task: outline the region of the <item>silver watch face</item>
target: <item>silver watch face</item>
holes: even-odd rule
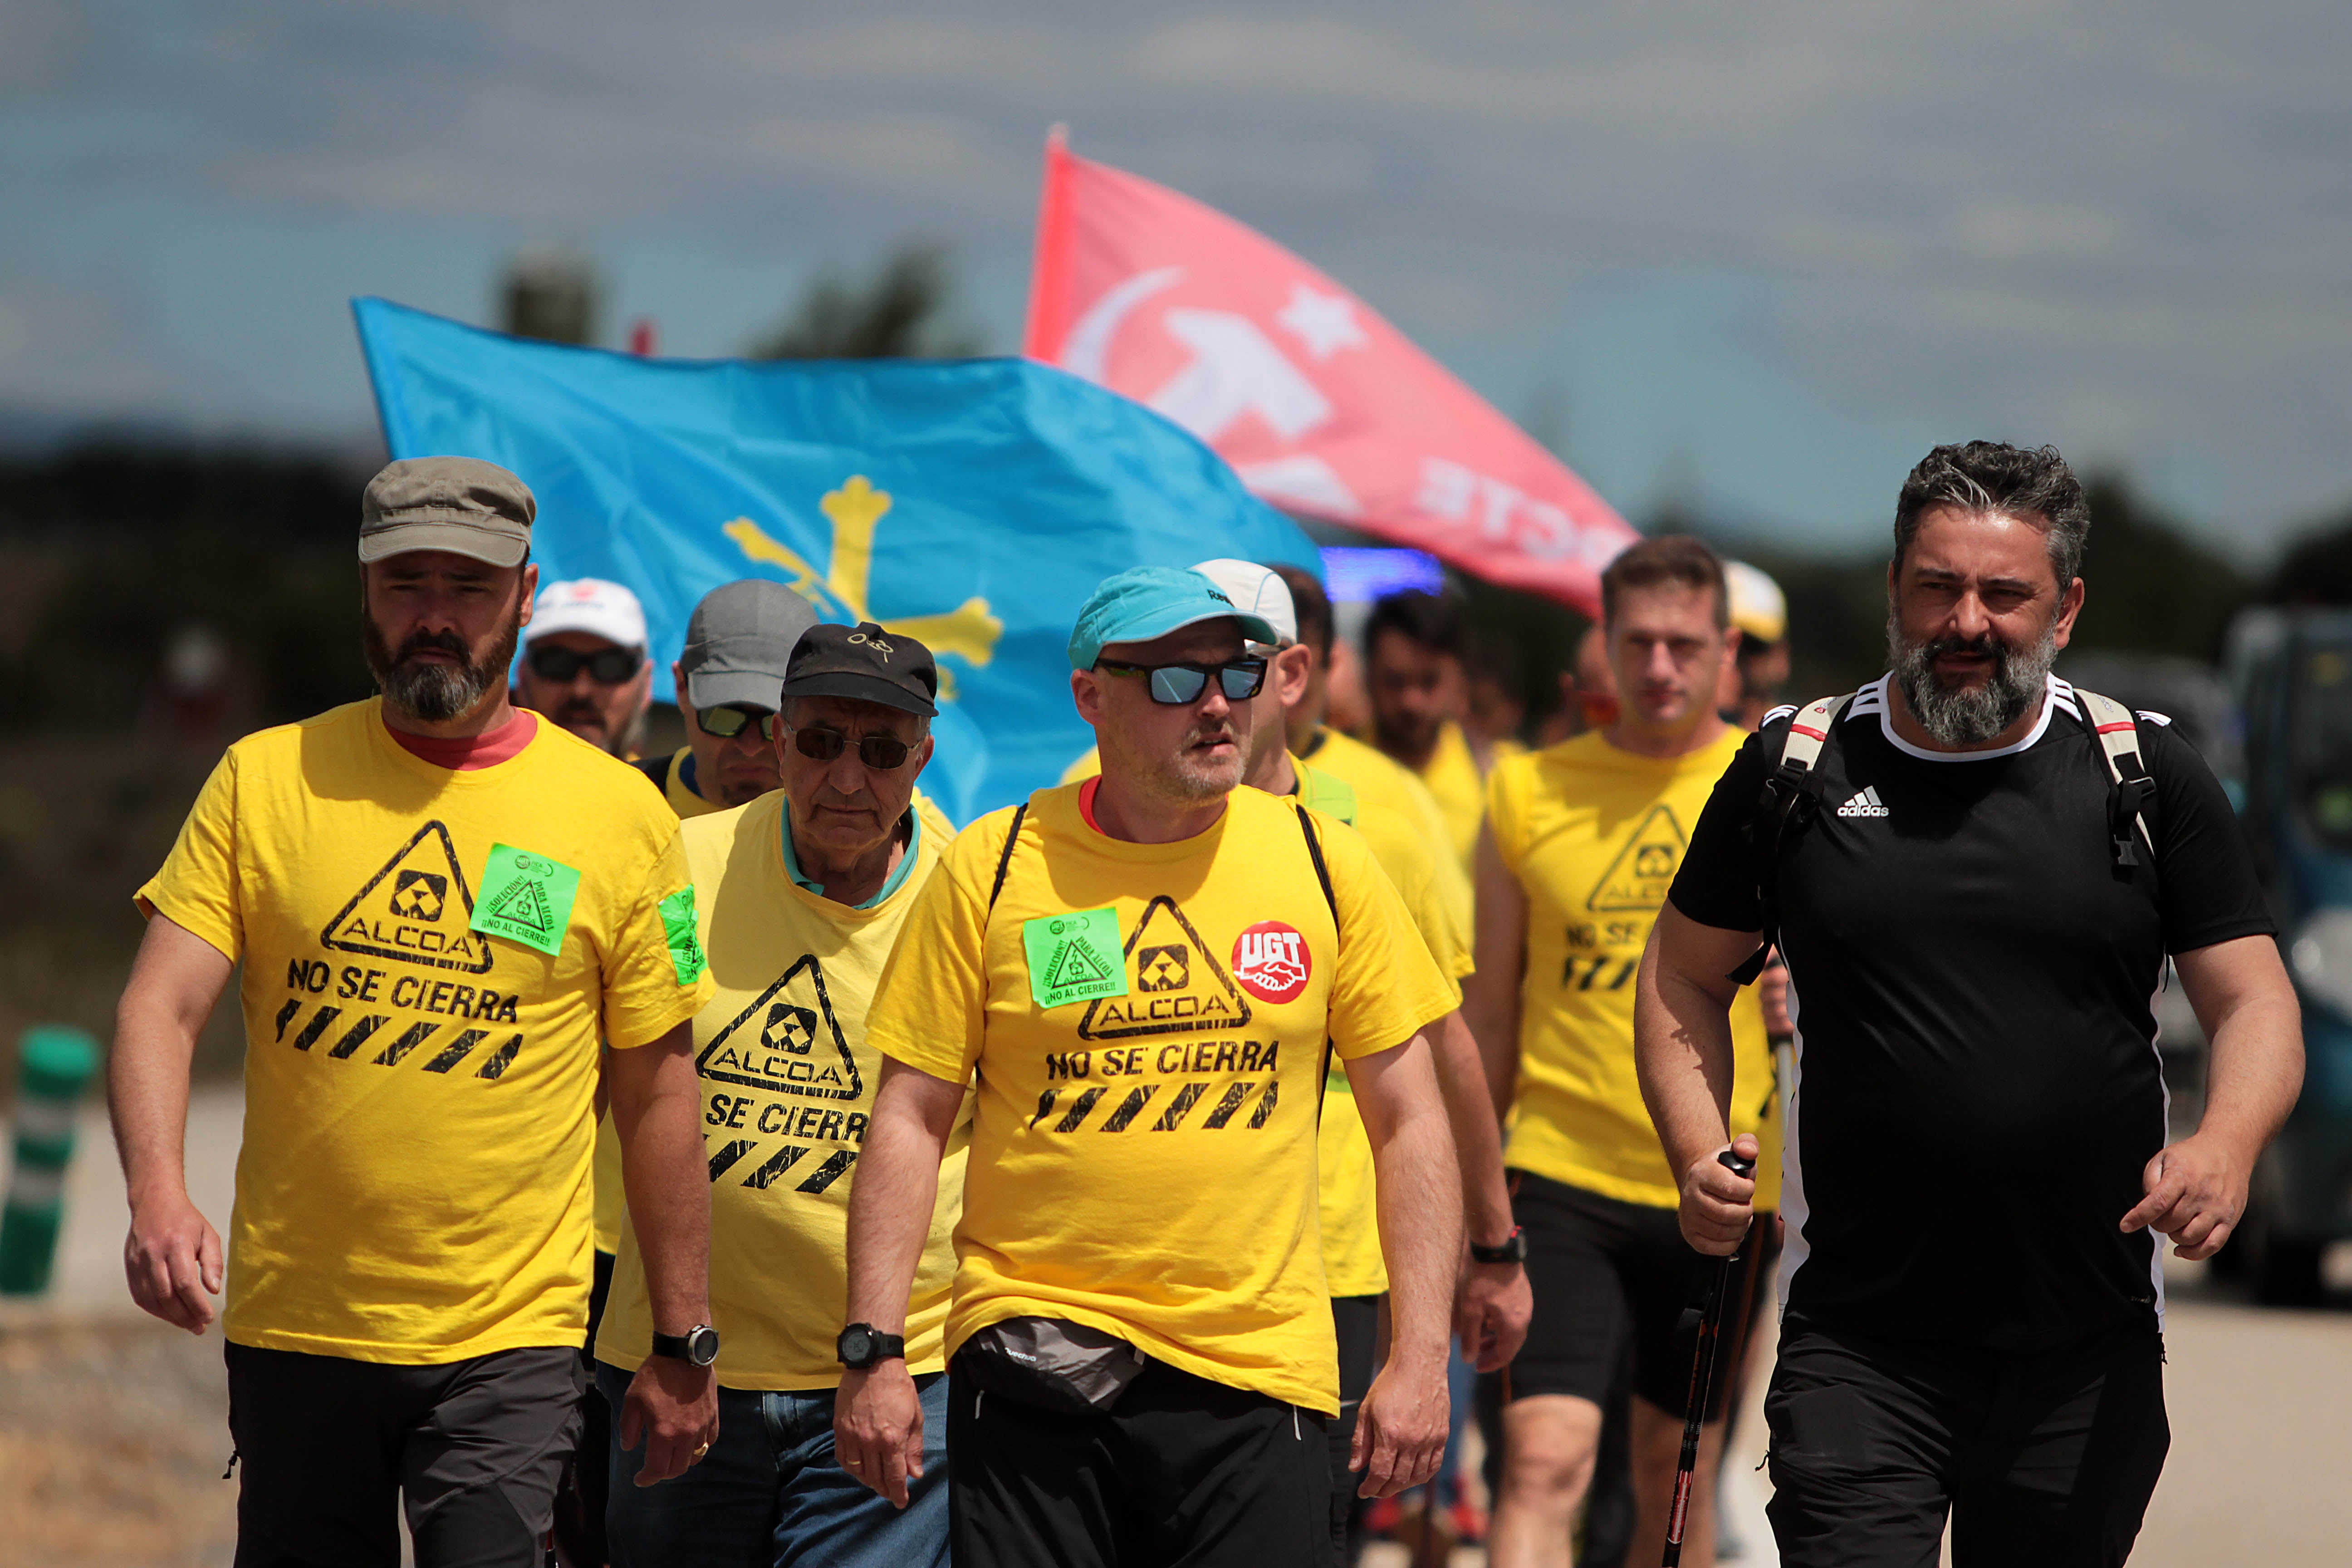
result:
[[[688,1362],[693,1365],[708,1367],[715,1362],[719,1347],[719,1336],[715,1329],[708,1326],[696,1326],[686,1335]]]

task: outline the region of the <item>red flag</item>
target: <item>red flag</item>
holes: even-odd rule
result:
[[[1227,459],[1253,491],[1286,510],[1329,520],[1429,552],[1485,579],[1548,595],[1597,616],[1600,570],[1638,535],[1580,478],[1350,294],[1287,250],[1211,208],[1138,176],[1071,155],[1057,131],[1048,142],[1024,352],[1144,403],[1194,433]]]

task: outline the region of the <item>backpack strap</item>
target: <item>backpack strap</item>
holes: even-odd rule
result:
[[[987,906],[987,913],[991,915],[1003,889],[1017,839],[1025,817],[1028,802],[1024,801],[1018,805],[1010,824],[1001,853]]]
[[[2155,851],[2146,816],[2155,798],[2156,784],[2142,761],[2137,722],[2131,710],[2109,698],[2077,687],[2074,692],[2084,722],[2098,741],[2109,778],[2108,826],[2116,875],[2127,878],[2144,848],[2149,868],[2155,867]]]
[[[1294,801],[1294,807],[1315,873],[1334,921],[1335,940],[1339,928],[1339,916],[1335,891],[1319,838],[1314,827],[1309,811]],[[1319,1127],[1334,1053],[1333,1042],[1328,1029],[1318,1083],[1317,1123]]]
[[[1790,829],[1801,826],[1819,805],[1819,782],[1814,774],[1820,757],[1853,693],[1811,701],[1791,716],[1778,761],[1767,776],[1749,833],[1756,858],[1757,883],[1764,920],[1759,944],[1751,956],[1727,976],[1742,986],[1756,981],[1778,939],[1779,917],[1776,893],[1778,859]]]

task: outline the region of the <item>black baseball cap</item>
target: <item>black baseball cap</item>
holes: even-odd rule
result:
[[[887,632],[877,623],[864,622],[854,628],[831,623],[815,625],[803,634],[792,653],[781,694],[783,699],[824,696],[875,702],[928,718],[935,715],[938,681],[933,656],[922,643],[903,634]]]

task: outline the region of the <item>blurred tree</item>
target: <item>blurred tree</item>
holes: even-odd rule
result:
[[[2219,656],[2222,637],[2232,616],[2253,597],[2254,584],[2227,557],[2185,534],[2178,521],[2153,506],[2119,474],[2094,475],[2085,485],[2093,525],[2083,571],[2087,595],[2073,641],[2076,648],[2170,653],[2210,662]]]
[[[919,245],[903,247],[863,287],[832,274],[820,277],[810,288],[791,320],[752,346],[751,356],[760,359],[960,358],[979,353],[978,344],[948,320],[952,282],[943,249]]]
[[[585,259],[562,251],[528,252],[510,264],[503,284],[504,331],[514,336],[582,345],[595,342],[600,290],[593,268]]]
[[[2310,528],[2291,544],[2266,585],[2265,598],[2282,604],[2352,605],[2352,510]]]

